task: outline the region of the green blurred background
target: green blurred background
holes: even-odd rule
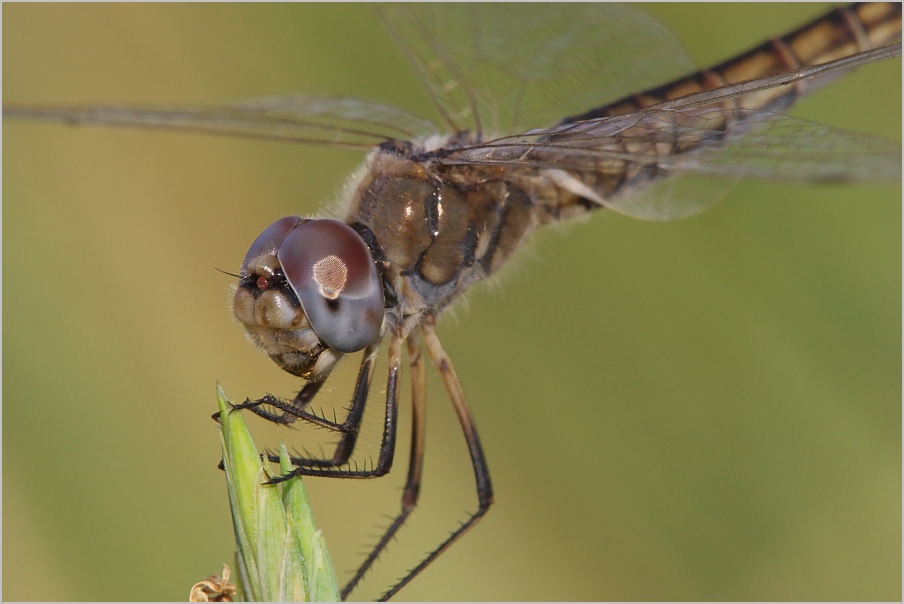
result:
[[[901,194],[899,186],[796,186],[744,183],[710,212],[678,223],[656,224],[603,215],[560,232],[543,233],[501,286],[476,293],[439,327],[476,415],[493,474],[497,504],[481,524],[399,595],[402,600],[900,600],[901,592]],[[185,600],[191,584],[232,561],[233,539],[213,421],[215,380],[235,399],[270,391],[289,396],[298,384],[248,344],[228,308],[231,280],[211,267],[235,271],[252,239],[272,220],[290,213],[311,214],[331,198],[362,157],[356,153],[223,138],[19,123],[3,123],[3,598],[9,600]],[[271,4],[4,4],[3,9],[3,102],[216,102],[299,91],[372,97],[425,113],[430,107],[395,47],[365,6]],[[371,598],[410,567],[474,507],[473,484],[464,444],[437,377],[431,370],[427,465],[421,507],[355,597]],[[698,65],[713,62],[818,15],[825,5],[646,5],[675,30]],[[408,452],[403,440],[393,474],[375,482],[308,480],[313,504],[339,570],[350,571],[398,503]],[[799,105],[797,115],[901,140],[901,66],[899,60],[866,68]],[[304,443],[320,436],[250,421],[259,447]],[[355,361],[332,380],[327,399],[342,404],[349,396]],[[371,417],[364,449],[374,451],[377,419]]]

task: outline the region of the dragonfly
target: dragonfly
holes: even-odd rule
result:
[[[697,71],[667,30],[642,13],[616,6],[533,6],[514,16],[508,6],[380,6],[377,15],[404,52],[439,116],[433,121],[376,101],[296,95],[205,107],[63,106],[4,106],[4,116],[236,136],[360,150],[369,154],[349,188],[344,209],[332,218],[284,217],[272,223],[252,244],[242,262],[232,308],[252,338],[280,367],[306,382],[293,400],[267,396],[238,405],[276,423],[308,422],[339,434],[331,457],[294,457],[295,471],[272,482],[299,475],[363,479],[385,475],[393,467],[403,347],[410,366],[413,427],[411,454],[400,510],[342,591],[348,597],[408,519],[419,498],[425,447],[426,355],[439,372],[467,442],[477,493],[476,511],[382,596],[391,598],[478,522],[493,504],[493,491],[485,455],[458,376],[436,333],[436,320],[473,285],[494,277],[540,228],[606,210],[645,220],[666,221],[692,216],[716,203],[741,178],[810,182],[900,179],[900,146],[884,139],[841,131],[784,114],[797,99],[858,67],[900,56],[900,5],[867,4],[835,10],[809,24],[704,71]],[[374,465],[360,470],[351,466],[378,354],[385,343],[388,360],[382,441]],[[342,358],[359,352],[362,356],[347,418],[336,422],[311,412],[311,403]],[[612,48],[629,48],[637,63],[616,64],[606,59]],[[637,54],[654,39],[656,68],[640,70],[648,82],[637,82],[638,65],[651,65],[655,59]]]

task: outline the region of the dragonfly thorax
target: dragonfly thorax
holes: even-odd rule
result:
[[[503,170],[495,166],[444,164],[441,155],[433,155],[422,145],[410,145],[405,153],[383,148],[372,153],[351,190],[345,221],[363,235],[381,268],[386,289],[395,293],[402,317],[428,312],[435,314],[446,307],[472,284],[496,273],[539,225],[558,219],[564,198],[574,198],[573,194],[563,191],[539,169]],[[464,135],[458,134],[446,140],[458,139]]]

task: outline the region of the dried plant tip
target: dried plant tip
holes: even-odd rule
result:
[[[231,571],[228,565],[224,564],[221,577],[215,574],[200,582],[193,585],[190,592],[189,602],[233,602],[236,593],[237,586],[229,581]]]

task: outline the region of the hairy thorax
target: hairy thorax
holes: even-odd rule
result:
[[[415,143],[406,144],[403,149],[380,148],[371,154],[353,186],[345,221],[360,233],[372,250],[377,263],[381,265],[388,300],[404,300],[400,319],[429,312],[438,313],[471,284],[493,275],[525,241],[537,226],[567,216],[576,196],[559,188],[544,170],[501,168],[496,166],[444,164],[441,157],[429,158],[429,152]],[[464,134],[454,138],[460,142]]]

